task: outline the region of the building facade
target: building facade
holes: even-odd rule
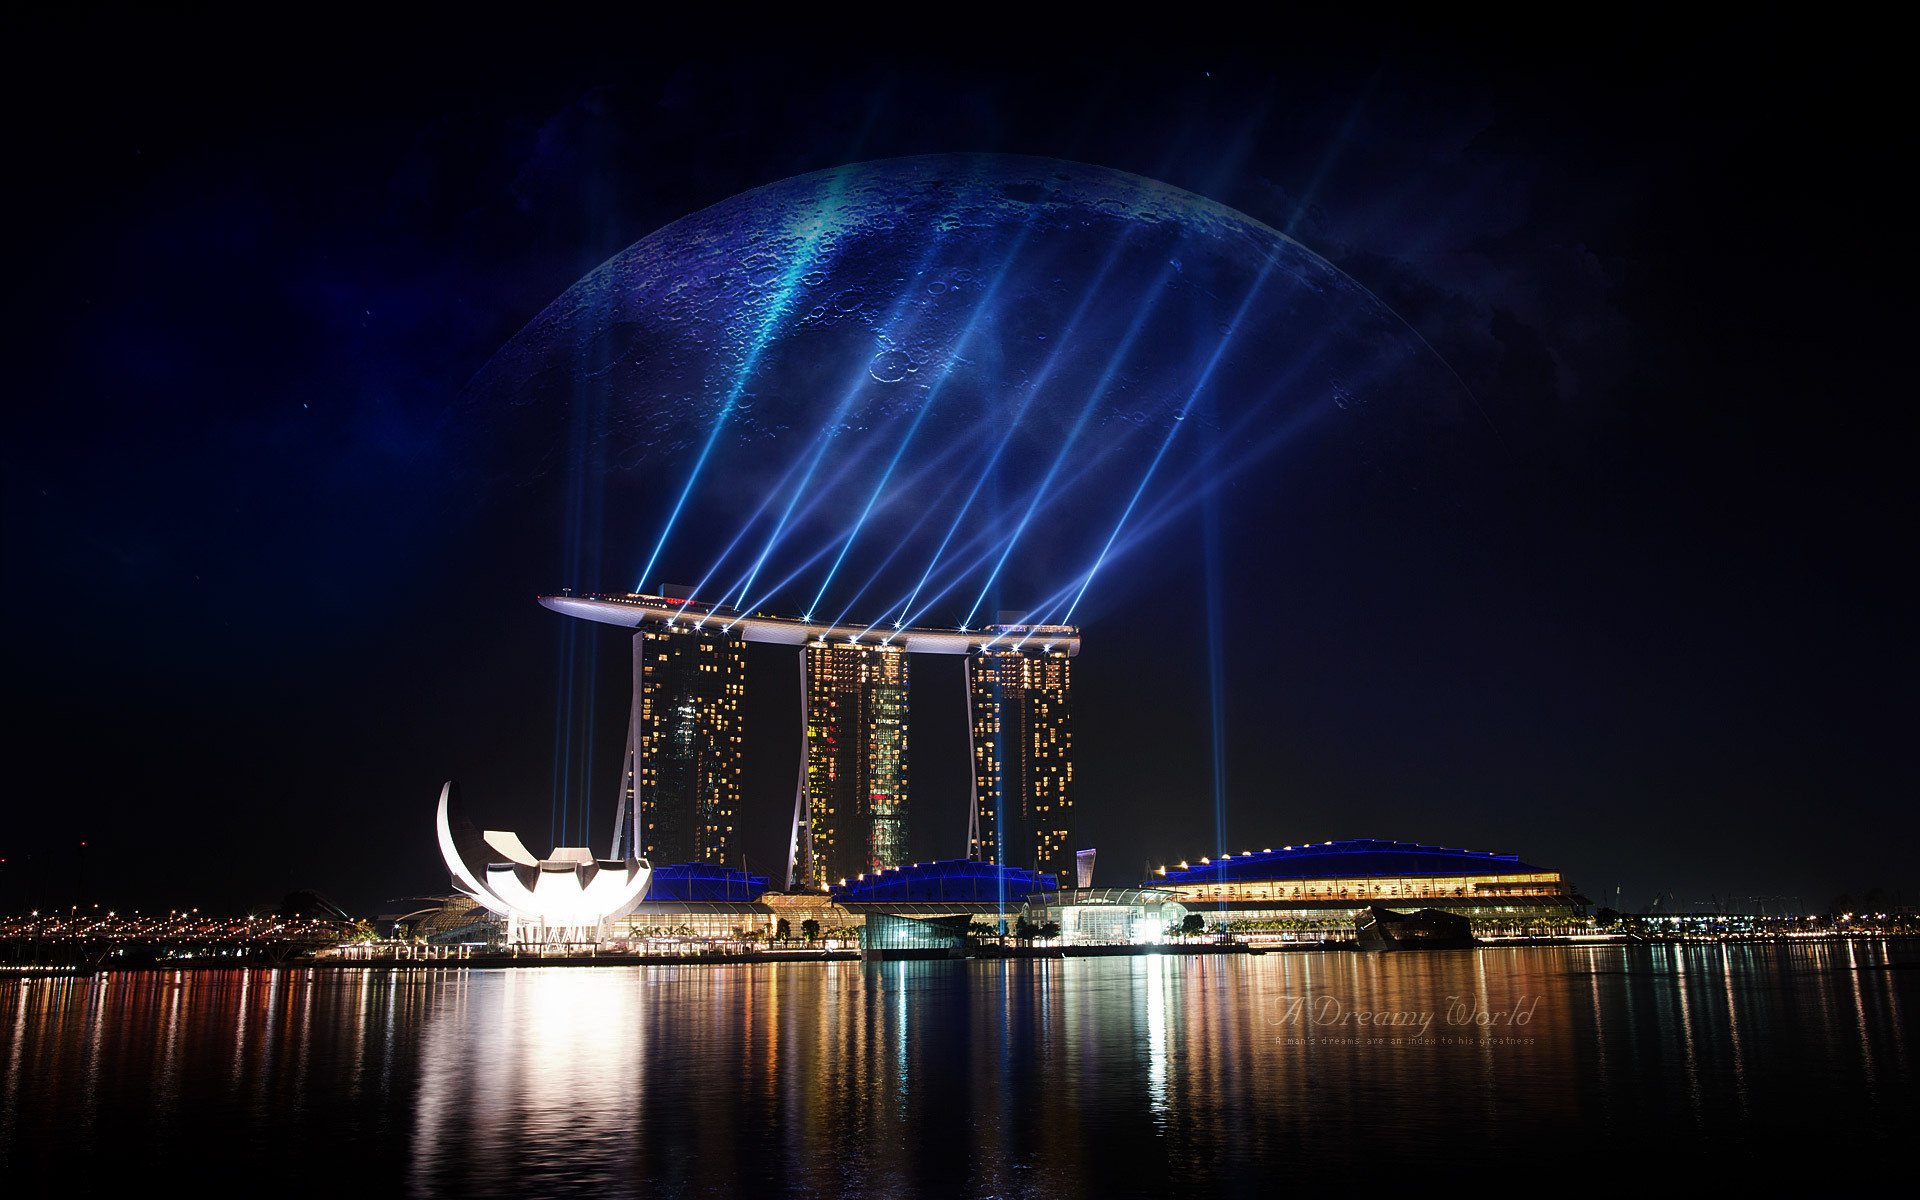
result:
[[[821,639],[804,647],[804,684],[806,707],[806,812],[809,870],[801,885],[815,887],[899,866],[906,860],[909,810],[908,707],[908,655],[899,647],[832,644]]]
[[[1058,942],[1068,945],[1134,945],[1159,943],[1178,935],[1188,911],[1169,890],[1141,888],[1076,888],[1045,893],[1029,901],[1026,915],[1031,925],[1053,924],[1059,926]]]
[[[666,620],[644,622],[633,636],[632,696],[620,802],[613,842],[613,857],[635,855],[660,863],[728,863],[733,853],[734,820],[740,801],[745,680],[745,641],[714,622],[704,627]]]
[[[737,803],[745,643],[795,648],[801,656],[804,736],[783,885],[818,893],[836,881],[899,866],[908,856],[908,660],[914,654],[966,656],[972,765],[966,857],[1046,873],[1060,883],[1082,882],[1070,843],[1074,808],[1070,660],[1081,648],[1076,627],[1005,623],[980,629],[892,628],[776,617],[692,600],[682,588],[665,595],[642,593],[540,596],[542,606],[570,617],[634,630],[634,700],[613,854],[638,852],[659,862],[725,862]]]
[[[1358,913],[1372,905],[1408,910],[1432,908],[1470,918],[1476,930],[1531,929],[1546,931],[1572,927],[1587,904],[1559,872],[1530,865],[1514,855],[1373,839],[1308,844],[1225,855],[1161,867],[1144,886],[1165,891],[1227,932],[1252,934],[1308,930],[1350,932]]]
[[[1068,883],[1078,879],[1071,835],[1074,806],[1071,695],[1071,656],[1061,642],[1076,631],[1060,626],[994,626],[987,631],[999,638],[968,658],[969,717],[974,765],[974,794],[968,853],[970,858],[1038,871]]]

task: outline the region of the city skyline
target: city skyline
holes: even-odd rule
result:
[[[1465,391],[1458,423],[1373,426],[1355,443],[1309,431],[1209,493],[1182,454],[1230,456],[1271,428],[1201,402],[1127,526],[1182,484],[1194,505],[1101,569],[1074,619],[1104,651],[1075,663],[1076,840],[1101,846],[1101,874],[1218,850],[1365,835],[1526,850],[1629,907],[1743,894],[1819,905],[1875,887],[1912,894],[1908,817],[1884,803],[1915,788],[1901,745],[1904,615],[1883,563],[1912,520],[1903,477],[1865,410],[1896,378],[1898,269],[1824,250],[1836,224],[1872,245],[1901,245],[1896,187],[1848,114],[1886,107],[1780,81],[1814,68],[1689,38],[1559,44],[1518,59],[1479,37],[1315,27],[1281,61],[1218,44],[983,74],[974,63],[928,63],[910,74],[850,55],[828,72],[773,54],[721,69],[633,53],[533,53],[512,96],[483,87],[467,61],[383,48],[359,91],[323,69],[196,57],[165,71],[133,42],[47,29],[106,81],[27,134],[22,202],[36,230],[20,275],[21,425],[6,463],[12,645],[30,797],[64,797],[80,779],[117,781],[83,802],[33,801],[0,850],[6,894],[245,908],[302,885],[371,907],[439,875],[421,848],[380,842],[349,872],[335,843],[457,776],[480,814],[525,829],[554,806],[604,848],[631,695],[631,646],[526,621],[530,593],[635,583],[711,430],[712,409],[595,408],[592,382],[627,348],[619,330],[555,343],[558,402],[475,409],[465,386],[561,295],[645,237],[754,189],[847,165],[938,153],[1040,156],[1163,181],[1285,234],[1379,297],[1423,340]],[[1018,319],[1087,355],[1054,365],[1029,342],[963,347],[962,363],[1007,364],[1004,389],[951,385],[887,474],[913,410],[852,403],[826,450],[810,442],[851,389],[920,388],[924,336],[965,334],[966,317],[746,387],[652,574],[698,582],[741,535],[712,582],[746,581],[768,610],[897,620],[949,583],[945,565],[914,590],[977,484],[944,558],[964,580],[920,618],[941,625],[1024,604],[1084,576],[1145,469],[1135,449],[1189,393],[1244,292],[1224,289],[1179,343],[1150,326],[1108,382],[1121,395],[1073,431],[1163,271],[1171,293],[1151,319],[1186,318],[1195,254],[1126,261],[1064,339],[1106,258],[1080,249],[1003,286],[1065,279],[1061,294],[982,317],[975,339]],[[964,840],[968,779],[961,662],[931,657],[913,666],[912,833],[916,858]],[[743,718],[793,749],[744,767],[734,829],[755,869],[784,865],[798,770],[798,654],[749,644],[745,668],[768,681]],[[986,296],[998,256],[968,285],[945,243],[893,246],[839,321],[891,321],[924,258],[955,304]],[[206,853],[237,865],[182,898],[163,863]],[[1153,645],[1153,737],[1127,724],[1143,644]],[[293,846],[283,864],[254,862],[237,824]],[[1341,372],[1340,421],[1381,399]],[[692,356],[683,377],[641,396],[698,392],[708,360]],[[883,480],[920,500],[859,518]],[[1026,523],[997,578],[993,544],[955,549]],[[1461,470],[1439,470],[1458,440],[1474,442]]]
[[[1918,653],[1900,555],[1920,520],[1903,429],[1912,258],[1900,41],[1825,22],[1613,9],[1568,33],[1565,14],[1284,9],[1259,33],[1077,19],[1068,39],[1033,21],[792,20],[551,11],[513,22],[322,12],[270,40],[220,10],[63,6],[10,10],[9,432],[0,442],[0,591],[12,766],[0,836],[0,1180],[48,1196],[181,1179],[212,1192],[329,1185],[422,1196],[1210,1196],[1447,1177],[1603,1186],[1578,1151],[1649,1147],[1675,1187],[1848,1193],[1887,1175],[1920,1108],[1910,1034],[1920,962],[1920,763],[1909,749]]]

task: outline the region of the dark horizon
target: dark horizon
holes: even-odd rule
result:
[[[7,21],[34,64],[9,80],[23,244],[7,304],[23,366],[4,455],[7,649],[21,771],[0,840],[0,911],[27,903],[243,909],[310,887],[359,912],[447,888],[430,829],[439,783],[459,779],[478,815],[543,845],[553,821],[562,664],[573,663],[576,718],[563,738],[604,840],[624,733],[627,639],[537,609],[536,593],[632,587],[661,514],[615,511],[583,551],[559,465],[485,466],[530,451],[464,419],[469,385],[503,347],[587,272],[660,227],[745,191],[810,171],[917,154],[1003,152],[1083,162],[1163,179],[1286,231],[1392,305],[1475,398],[1487,443],[1434,500],[1452,534],[1417,537],[1322,460],[1238,480],[1225,603],[1272,620],[1234,625],[1223,695],[1227,850],[1368,836],[1504,852],[1562,873],[1597,904],[1768,897],[1812,911],[1875,886],[1915,903],[1910,607],[1896,564],[1914,515],[1897,433],[1879,415],[1904,379],[1907,193],[1877,121],[1899,110],[1891,74],[1767,28],[1602,32],[1575,46],[1531,33],[1313,22],[1277,50],[1182,45],[1067,57],[1043,47],[899,63],[861,50],[648,55],[618,36],[361,40],[325,29],[298,56],[217,58],[218,20],[33,16]],[[1100,848],[1100,882],[1219,850],[1211,811],[1215,753],[1205,621],[1144,620],[1130,604],[1157,589],[1200,589],[1209,561],[1197,535],[1128,570],[1086,615],[1075,684],[1081,844]],[[750,649],[745,854],[756,872],[783,861],[799,742],[792,657]],[[964,837],[965,737],[958,663],[913,663],[914,856],[955,857]],[[1005,586],[1000,608],[1035,603],[1033,574]],[[698,577],[697,543],[653,574]],[[798,612],[805,588],[768,606]]]

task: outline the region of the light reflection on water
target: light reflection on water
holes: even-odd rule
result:
[[[1571,1150],[1682,1135],[1700,1149],[1755,1150],[1840,1138],[1856,1149],[1886,1148],[1917,1113],[1907,1028],[1914,1006],[1913,946],[1868,943],[1504,949],[1403,955],[1307,954],[918,964],[536,969],[513,971],[152,973],[0,985],[6,1080],[0,1095],[0,1147],[11,1178],[192,1171],[201,1179],[316,1170],[336,1185],[423,1194],[946,1193],[1053,1196],[1200,1188],[1245,1189],[1384,1171],[1553,1164]],[[1767,1175],[1765,1155],[1702,1158],[1716,1182]],[[1432,1014],[1430,1026],[1359,1026],[1344,1014]],[[1477,1024],[1479,1013],[1511,1013],[1516,1024]]]

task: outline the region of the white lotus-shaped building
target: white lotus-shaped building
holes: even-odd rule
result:
[[[523,941],[530,932],[540,941],[602,941],[606,922],[630,912],[645,895],[653,871],[647,859],[598,859],[586,848],[556,847],[546,859],[535,858],[516,833],[490,830],[482,832],[453,810],[458,803],[455,783],[444,784],[438,804],[437,829],[440,848],[457,888],[509,922],[509,942]]]

